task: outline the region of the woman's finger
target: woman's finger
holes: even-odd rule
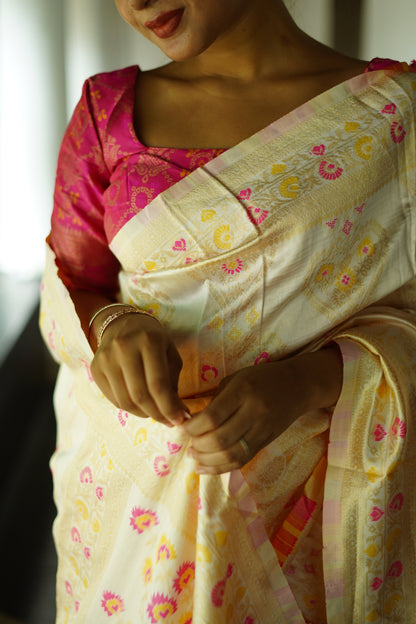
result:
[[[208,407],[194,416],[183,425],[184,431],[193,438],[196,438],[218,429],[227,421],[232,417],[241,406],[243,402],[242,394],[235,389],[235,384],[231,381],[228,385],[224,386],[223,390],[213,398]]]

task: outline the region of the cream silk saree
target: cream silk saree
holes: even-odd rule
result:
[[[42,290],[41,329],[52,353],[61,365],[55,396],[59,442],[52,461],[58,515],[53,529],[59,556],[57,586],[58,624],[96,624],[109,621],[119,624],[289,624],[416,623],[416,426],[416,228],[416,75],[400,67],[365,74],[331,89],[215,159],[163,193],[122,227],[110,245],[120,264],[120,299],[150,311],[173,332],[184,363],[179,390],[193,412],[204,406],[222,378],[245,366],[259,365],[337,340],[344,357],[344,383],[335,409],[305,414],[241,470],[215,477],[195,474],[193,461],[186,453],[188,441],[176,431],[118,410],[105,399],[91,377],[89,365],[93,356],[49,248]]]

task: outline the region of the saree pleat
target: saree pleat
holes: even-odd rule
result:
[[[112,620],[119,623],[274,624],[377,622],[416,624],[415,569],[414,419],[415,413],[415,229],[416,183],[415,78],[398,68],[364,75],[328,91],[196,171],[154,199],[144,210],[132,217],[115,236],[110,247],[120,263],[120,298],[150,312],[171,330],[184,364],[178,391],[193,413],[207,404],[222,378],[245,366],[262,365],[337,340],[344,358],[343,390],[335,408],[305,414],[241,470],[215,477],[197,475],[186,451],[189,441],[178,431],[131,415],[109,404],[94,382],[89,369],[92,354],[67,291],[58,277],[54,254],[49,248],[42,290],[41,328],[46,341],[61,367],[55,398],[58,424],[58,448],[52,460],[58,515],[53,529],[58,550],[58,623],[91,624]]]

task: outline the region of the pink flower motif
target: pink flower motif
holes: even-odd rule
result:
[[[246,209],[249,211],[248,216],[251,222],[257,225],[261,224],[266,218],[268,215],[268,211],[257,207],[251,206]]]
[[[375,577],[370,585],[373,590],[376,590],[382,585],[383,581],[383,580],[378,577]]]
[[[175,443],[168,441],[167,442],[167,446],[168,450],[171,455],[178,453],[182,449],[182,445],[179,445]]]
[[[326,225],[332,229],[334,229],[336,223],[338,219],[336,217],[333,221],[327,222],[326,221]]]
[[[65,584],[65,589],[67,594],[71,596],[73,595],[73,592],[71,584],[70,585],[69,581],[66,581]]]
[[[233,275],[235,273],[240,273],[243,266],[243,262],[239,259],[235,259],[237,260],[232,260],[222,264],[221,267],[223,270],[229,274]]]
[[[270,355],[265,351],[264,351],[255,359],[254,364],[254,365],[258,365],[263,363],[270,362]]]
[[[397,435],[402,438],[405,438],[407,432],[407,428],[405,422],[396,417],[396,418],[392,426],[392,433],[397,436]]]
[[[80,475],[80,479],[81,483],[89,483],[89,484],[93,483],[92,472],[90,468],[91,467],[86,467],[81,471]]]
[[[214,587],[211,594],[211,599],[213,604],[217,607],[222,607],[225,593],[226,581],[226,579],[222,579],[224,580],[219,581]]]
[[[78,600],[76,601],[75,602],[75,611],[77,612],[79,611],[80,603]]]
[[[311,154],[318,155],[322,155],[324,154],[326,149],[325,146],[326,145],[320,144],[322,145],[318,145],[314,146],[310,153]]]
[[[129,415],[128,413],[122,410],[121,409],[118,413],[118,419],[122,427],[125,427],[128,419]]]
[[[89,560],[91,556],[91,552],[89,548],[87,547],[85,547],[84,550],[84,555],[87,560]]]
[[[185,562],[178,568],[177,575],[173,582],[173,587],[175,591],[179,594],[187,587],[189,587],[190,583],[194,580],[195,576],[195,562]]]
[[[158,524],[159,524],[159,520],[156,512],[146,509],[134,507],[132,510],[130,520],[130,526],[140,534]]]
[[[346,220],[343,227],[342,231],[347,235],[349,235],[353,226],[353,223],[348,220]]]
[[[393,141],[397,144],[401,143],[404,139],[406,134],[406,132],[401,125],[397,124],[399,123],[394,121],[391,127],[390,133]]]
[[[173,251],[186,251],[187,247],[186,242],[184,238],[179,239],[181,240],[176,240],[172,248]]]
[[[374,437],[377,442],[381,441],[386,435],[387,437],[387,433],[384,429],[381,424],[378,424],[374,432],[373,433]]]
[[[403,565],[400,561],[396,561],[396,562],[392,564],[388,572],[388,576],[391,577],[400,577],[402,573],[403,569]]]
[[[81,543],[81,537],[79,531],[76,527],[73,527],[71,531],[71,537],[73,542],[77,543]]]
[[[102,600],[101,605],[104,610],[107,614],[109,616],[119,613],[123,612],[125,609],[123,600],[120,596],[112,592],[108,591],[104,591]]]
[[[168,475],[170,472],[169,466],[165,457],[163,456],[159,456],[154,459],[153,466],[154,470],[159,477],[163,477]]]
[[[217,378],[218,376],[218,371],[215,367],[207,365],[203,365],[202,368],[201,378],[204,382],[208,382],[213,380]]]
[[[332,163],[325,161],[321,161],[319,168],[319,172],[322,177],[327,180],[334,180],[338,178],[342,175],[343,171],[342,167],[337,167]]]
[[[152,597],[150,602],[147,607],[148,615],[152,624],[156,624],[161,621],[164,620],[177,611],[177,604],[175,599],[167,596],[163,594],[155,593]]]
[[[384,512],[380,509],[378,507],[374,506],[370,514],[371,519],[374,521],[378,521],[384,514]]]
[[[390,103],[390,104],[385,105],[381,112],[385,114],[395,114],[396,110],[396,106],[394,103]]]
[[[187,257],[185,261],[185,264],[197,263],[198,261],[198,259],[193,259],[189,257]]]
[[[400,511],[402,508],[404,502],[404,498],[402,493],[398,493],[392,500],[389,505],[389,509],[396,511]]]
[[[238,194],[238,198],[244,201],[249,199],[251,195],[251,190],[252,189],[248,188],[243,190]]]
[[[97,499],[101,501],[102,500],[104,495],[103,490],[104,489],[100,486],[99,485],[96,489],[96,495]]]
[[[354,209],[361,214],[365,205],[365,202],[364,202],[359,206],[355,207]]]

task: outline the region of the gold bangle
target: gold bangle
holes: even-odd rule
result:
[[[121,305],[125,306],[107,317],[103,322],[98,330],[96,339],[97,343],[97,349],[100,345],[103,337],[104,332],[113,321],[122,316],[126,314],[132,313],[141,315],[148,316],[156,320],[159,320],[148,312],[141,309],[135,306],[128,304],[124,304],[111,304],[102,308],[99,312],[103,311],[107,308],[112,307],[116,305]]]

